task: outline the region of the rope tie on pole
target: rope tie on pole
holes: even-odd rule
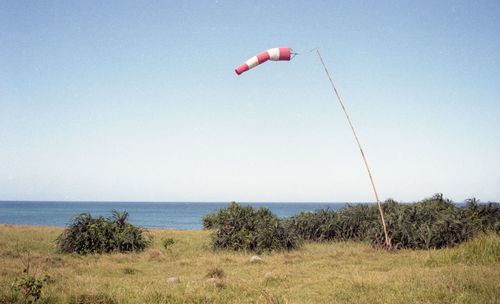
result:
[[[381,205],[379,197],[369,165],[359,139],[350,118],[344,105],[341,97],[326,66],[322,57],[319,51],[319,48],[316,48],[310,51],[316,50],[322,65],[329,80],[335,94],[344,113],[347,120],[352,131],[356,141],[364,162],[366,170],[367,170],[378,207],[381,221],[383,228],[385,239],[385,246],[388,250],[392,249],[391,241],[388,235],[387,229],[384,217],[384,213]]]

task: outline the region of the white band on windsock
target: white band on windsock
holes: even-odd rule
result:
[[[250,69],[258,65],[259,65],[259,61],[257,56],[255,56],[251,58],[246,61],[245,64],[247,64],[249,68]]]
[[[268,55],[269,53],[269,59],[274,61],[278,61],[280,57],[280,52],[279,48],[274,48],[267,50]]]

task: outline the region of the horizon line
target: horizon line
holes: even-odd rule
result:
[[[228,204],[234,202],[244,204],[376,204],[376,201],[233,201],[212,201],[214,200],[206,201],[151,201],[147,200],[143,201],[139,200],[138,201],[112,200],[22,200],[0,199],[0,203],[17,202],[24,203],[34,202],[43,203],[159,203],[174,204],[172,203],[183,204],[198,203],[202,204],[219,203]],[[426,198],[413,201],[400,201],[392,199],[396,202],[409,204],[419,202]],[[479,201],[479,203],[499,203],[495,201]],[[453,203],[465,203],[465,200],[461,201],[457,201],[449,200]],[[384,203],[386,200],[380,202]]]

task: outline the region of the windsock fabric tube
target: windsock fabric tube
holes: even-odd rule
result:
[[[244,63],[235,69],[236,74],[239,75],[255,67],[260,64],[265,62],[269,60],[276,61],[289,61],[291,58],[291,48],[283,47],[278,48],[272,48],[260,53],[253,57],[249,59]]]

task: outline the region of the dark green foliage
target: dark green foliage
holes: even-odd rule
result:
[[[211,229],[215,229],[215,223],[217,219],[217,212],[213,212],[215,213],[206,214],[208,215],[203,216],[202,221],[202,225],[203,229],[209,230]],[[233,201],[232,203],[234,203]]]
[[[314,212],[303,212],[290,218],[285,220],[287,228],[294,231],[299,236],[305,240],[318,241],[327,241],[335,239],[338,231],[337,226],[337,214],[335,211],[327,209],[321,209]]]
[[[300,246],[300,242],[299,238],[292,230],[286,229],[283,223],[267,208],[260,208],[257,210],[250,206],[243,206],[233,202],[227,207],[209,215],[211,228],[215,229],[212,236],[212,244],[215,249],[245,250],[254,251],[291,250]]]
[[[388,200],[382,204],[389,235],[395,248],[406,248],[419,249],[440,248],[453,246],[471,238],[481,232],[495,231],[500,234],[500,205],[495,203],[481,204],[475,199],[468,200],[465,208],[458,207],[449,200],[443,198],[443,194],[438,194],[413,204],[402,204],[392,200]],[[360,204],[358,205],[350,205],[336,212],[331,210],[318,210],[314,212],[303,212],[286,220],[286,226],[297,233],[302,239],[314,241],[325,241],[330,240],[337,241],[350,240],[363,241],[370,240],[374,246],[384,246],[384,236],[377,205]]]
[[[170,250],[172,246],[175,242],[175,240],[171,238],[165,238],[162,240],[162,244],[165,249]]]
[[[377,227],[378,213],[377,209],[367,204],[360,204],[356,205],[348,205],[344,208],[336,212],[328,209],[320,209],[313,212],[303,212],[286,220],[287,226],[298,234],[302,238],[306,240],[317,241],[330,241],[334,240],[338,241],[353,240],[368,240],[373,229]]]
[[[40,299],[45,282],[48,280],[48,277],[38,278],[32,275],[27,275],[16,279],[13,285],[14,289],[20,293],[24,299],[24,303],[37,303]]]
[[[474,233],[474,228],[471,222],[464,218],[462,210],[451,202],[442,198],[442,195],[435,195],[434,197],[412,204],[398,204],[392,201],[390,206],[383,205],[389,235],[395,248],[401,248],[424,249],[450,247],[460,243],[473,237]],[[371,237],[373,245],[384,245],[384,237],[382,232],[381,225],[377,223],[378,229],[374,229],[374,232]]]
[[[123,269],[123,273],[126,274],[132,275],[136,273],[137,271],[136,269],[128,267],[127,267]]]
[[[350,205],[338,211],[337,221],[336,225],[337,229],[337,239],[342,241],[351,240],[361,241],[368,240],[373,230],[377,227],[379,219],[379,211],[375,206],[366,204],[360,204],[358,205]]]
[[[141,251],[150,245],[151,241],[149,237],[142,228],[133,225],[128,222],[128,213],[124,212],[112,211],[112,217],[108,218],[101,217],[93,218],[89,213],[83,213],[75,217],[73,221],[57,239],[59,249],[63,252],[69,253],[74,252],[79,254],[100,253],[108,253],[114,251],[124,252],[131,251]]]
[[[491,203],[481,204],[475,197],[470,199],[466,200],[466,206],[464,209],[464,214],[468,219],[469,221],[473,222],[475,228],[483,232],[493,231],[500,234],[500,204],[496,203]]]

